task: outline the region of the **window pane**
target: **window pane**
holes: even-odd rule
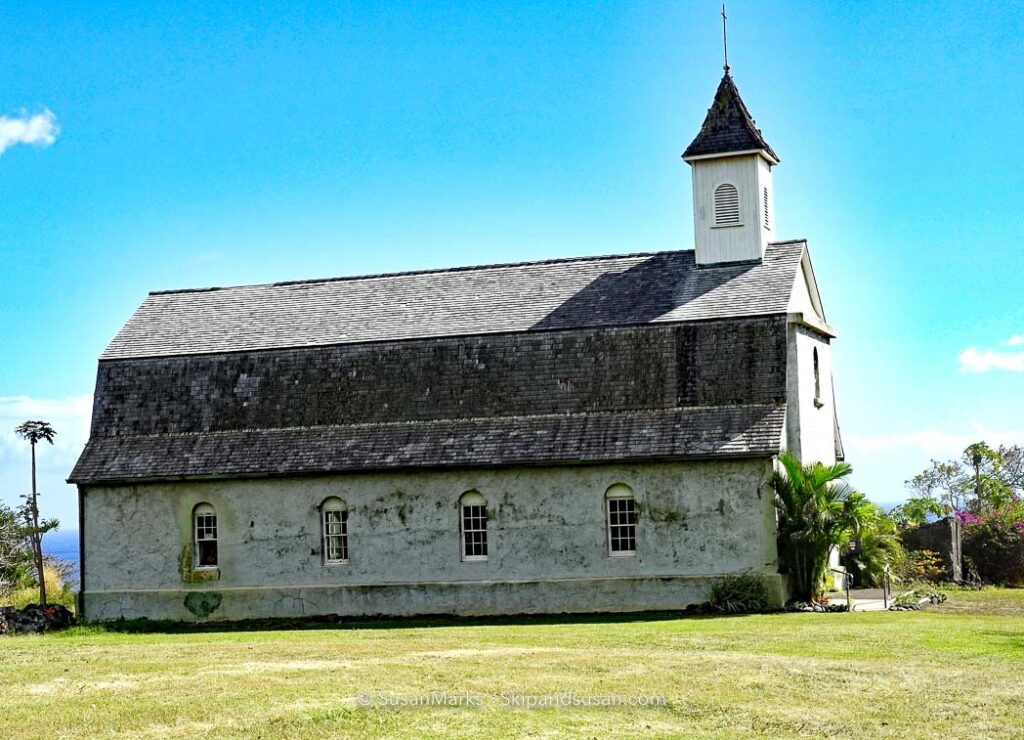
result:
[[[487,557],[487,514],[485,505],[472,504],[462,506],[463,552],[463,557]]]
[[[635,500],[631,498],[608,499],[609,548],[612,553],[634,552],[636,548],[636,519]]]
[[[195,547],[194,556],[194,566],[199,567],[216,567],[218,563],[217,536],[217,519],[214,513],[205,512],[195,515],[194,522]]]
[[[196,517],[196,530],[197,540],[216,539],[217,535],[216,515],[212,514],[203,514]]]
[[[323,511],[323,527],[324,561],[330,563],[344,562],[348,560],[347,525],[347,509],[332,509]]]
[[[217,542],[214,540],[206,540],[197,542],[198,550],[198,565],[204,567],[212,567],[217,566],[218,562],[217,555]]]

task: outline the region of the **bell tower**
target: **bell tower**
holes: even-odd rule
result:
[[[742,100],[726,63],[725,72],[699,133],[683,154],[683,158],[692,168],[696,261],[699,266],[760,261],[775,232],[772,169],[780,160],[763,137]]]

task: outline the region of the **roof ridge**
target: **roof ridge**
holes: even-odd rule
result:
[[[247,288],[270,287],[281,287],[297,285],[354,281],[359,280],[386,279],[411,276],[478,271],[484,270],[572,263],[577,262],[591,262],[693,252],[695,249],[675,249],[669,250],[541,259],[524,261],[460,266],[344,276],[222,286],[160,290],[150,291],[147,295],[159,295],[207,292]]]

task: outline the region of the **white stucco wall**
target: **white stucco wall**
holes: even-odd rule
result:
[[[774,512],[767,484],[771,460],[377,474],[305,478],[164,483],[134,486],[88,488],[84,495],[84,598],[86,618],[197,618],[183,603],[190,592],[215,593],[217,604],[208,618],[315,614],[519,613],[543,611],[628,611],[652,608],[678,608],[705,598],[710,576],[751,570],[776,574]],[[200,501],[212,504],[218,513],[220,567],[215,581],[183,582],[180,558],[191,539],[191,512]],[[637,555],[611,558],[607,551],[604,493],[617,482],[632,487],[639,509]],[[458,498],[469,489],[485,495],[490,513],[488,561],[461,561]],[[349,505],[349,564],[322,566],[318,504],[331,495],[341,497]]]
[[[805,463],[818,462],[828,465],[835,463],[835,429],[832,378],[832,358],[831,345],[827,337],[809,328],[791,323],[789,327],[788,374],[787,447]],[[817,349],[820,393],[815,392],[814,354]]]
[[[822,308],[811,294],[810,282],[813,278],[808,256],[805,254],[801,263],[801,267],[797,272],[792,289],[788,308],[788,312],[805,315],[809,319],[816,319],[822,322],[826,321]]]

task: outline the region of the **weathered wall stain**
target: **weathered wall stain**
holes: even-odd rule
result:
[[[196,618],[203,619],[208,617],[219,608],[222,602],[222,597],[220,593],[207,591],[196,591],[186,594],[183,604]]]
[[[213,568],[193,569],[193,550],[191,542],[187,542],[182,548],[179,558],[179,570],[182,582],[189,584],[198,584],[218,581],[220,574],[219,569]]]

